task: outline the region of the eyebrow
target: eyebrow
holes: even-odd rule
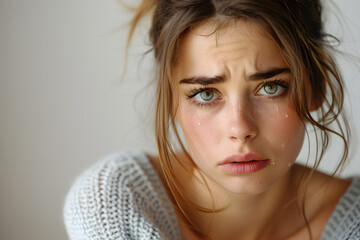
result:
[[[211,77],[203,76],[197,76],[193,77],[187,78],[180,80],[179,84],[195,84],[206,85],[222,83],[226,81],[226,77],[224,76],[215,76]],[[289,73],[291,72],[289,68],[272,68],[272,69],[261,72],[259,72],[252,74],[247,77],[248,80],[255,81],[268,79],[283,73]]]
[[[197,77],[193,77],[182,79],[180,82],[180,84],[196,84],[205,85],[221,83],[225,82],[226,80],[225,76],[216,76],[212,77],[202,76],[195,76]]]
[[[253,81],[262,80],[268,79],[283,73],[289,73],[291,72],[289,68],[275,68],[261,72],[258,72],[250,75],[249,77],[248,75],[248,79]]]

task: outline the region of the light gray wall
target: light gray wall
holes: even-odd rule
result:
[[[143,40],[135,40],[130,55],[129,66],[125,80],[121,81],[126,31],[123,27],[131,16],[114,0],[32,0],[0,0],[0,191],[0,239],[56,240],[66,239],[62,218],[62,207],[65,194],[75,177],[86,167],[105,155],[123,148],[140,148],[151,152],[155,151],[151,133],[151,119],[146,118],[148,114],[148,102],[152,99],[151,94],[138,91],[146,85],[151,74],[151,61],[146,57],[140,66],[141,55],[146,49]],[[348,28],[339,28],[331,21],[330,26],[344,37],[344,50],[360,57],[360,18],[358,12],[360,5],[359,0],[337,0]],[[351,113],[356,123],[360,120],[359,95],[360,87],[358,78],[360,70],[347,62],[341,61],[350,95],[353,103]],[[359,152],[357,153],[345,174],[360,174]],[[322,168],[326,170],[333,166],[330,155]],[[145,25],[139,30],[140,35],[146,33],[147,29]],[[335,145],[333,152],[338,151]]]

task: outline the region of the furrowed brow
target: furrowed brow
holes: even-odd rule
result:
[[[226,78],[223,76],[205,77],[207,76],[195,76],[197,77],[193,77],[180,80],[180,84],[195,84],[206,85],[222,83],[226,81]]]
[[[289,73],[291,72],[289,68],[274,68],[276,69],[271,69],[263,72],[259,72],[252,74],[249,77],[248,75],[248,79],[253,81],[262,80],[268,79],[280,74],[285,73]]]

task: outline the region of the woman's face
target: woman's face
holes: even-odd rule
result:
[[[279,50],[269,34],[258,25],[239,21],[237,23],[226,27],[216,34],[212,34],[214,30],[210,25],[202,25],[189,32],[181,40],[177,58],[173,71],[179,94],[179,105],[176,115],[176,119],[181,126],[188,151],[195,163],[208,180],[225,190],[238,194],[254,194],[263,192],[288,172],[295,160],[302,146],[304,135],[304,126],[293,107],[287,90],[292,83],[290,71]]]

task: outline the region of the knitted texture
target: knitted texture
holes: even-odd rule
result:
[[[122,152],[108,157],[88,170],[77,179],[71,189],[67,196],[64,211],[65,224],[71,240],[97,240],[142,239],[147,240],[169,239],[174,240],[181,239],[176,217],[166,193],[165,189],[155,171],[149,161],[144,154],[135,152]]]
[[[325,228],[323,232],[321,240],[360,240],[360,178],[353,178],[353,182],[344,195],[343,195],[335,209],[327,223]]]
[[[70,240],[120,240],[124,239],[145,240],[180,240],[181,236],[175,213],[162,183],[145,154],[138,152],[122,152],[108,157],[89,169],[78,178],[67,195],[64,211],[64,219]],[[360,240],[360,178],[354,178],[352,183],[336,207],[324,229],[321,240]]]

